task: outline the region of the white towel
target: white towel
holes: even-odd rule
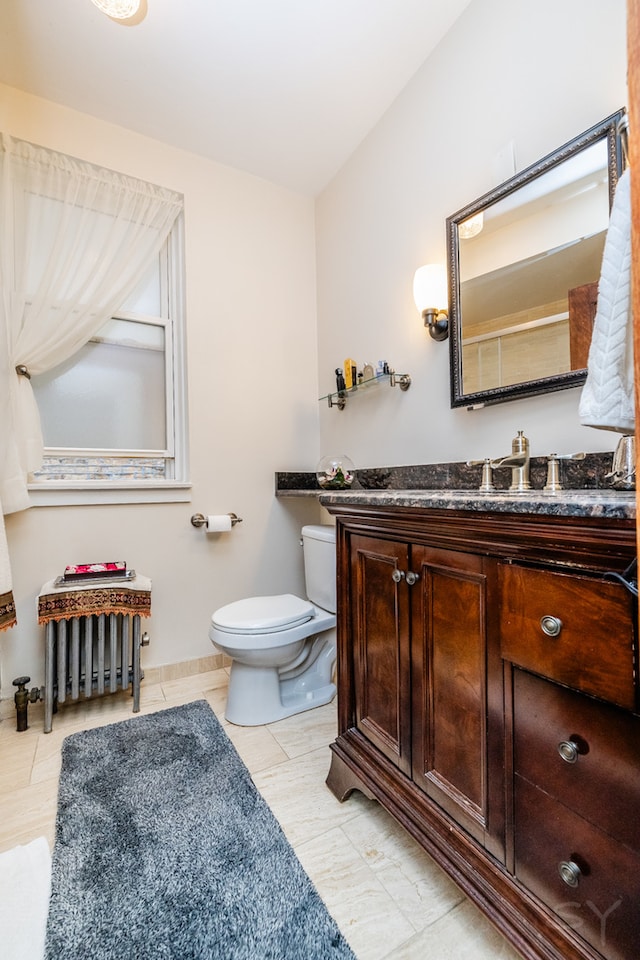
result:
[[[51,857],[48,844],[43,836],[26,845],[18,846],[0,855],[0,954],[8,960],[40,960],[44,956],[45,936],[51,885]]]
[[[588,373],[579,404],[579,418],[583,425],[633,434],[635,425],[633,351],[633,331],[631,293],[631,233],[630,170],[626,169],[618,182],[606,238],[599,284],[597,309],[588,361]]]

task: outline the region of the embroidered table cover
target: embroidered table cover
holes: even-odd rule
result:
[[[0,631],[7,629],[16,624],[16,610],[12,590],[0,594]]]
[[[138,575],[133,579],[122,582],[112,582],[98,581],[88,584],[71,583],[56,587],[54,579],[44,584],[37,599],[38,623],[42,624],[82,616],[118,613],[129,614],[137,614],[143,617],[149,617],[151,610],[151,579]]]

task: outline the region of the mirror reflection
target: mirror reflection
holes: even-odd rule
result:
[[[622,165],[619,126],[624,110],[602,122],[447,220],[450,277],[452,406],[497,402],[577,385],[584,381],[592,326],[597,302],[597,286],[613,194]]]

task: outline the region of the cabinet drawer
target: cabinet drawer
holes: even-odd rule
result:
[[[583,577],[503,564],[500,568],[500,618],[501,652],[503,658],[529,670],[629,709],[636,706],[635,661],[635,641],[631,614],[632,598],[621,585]]]
[[[609,960],[636,960],[640,941],[640,856],[625,846],[617,843],[537,788],[516,776],[515,793],[515,820],[516,824],[515,869],[517,878],[583,938]],[[563,863],[566,877],[576,885],[569,884],[561,878],[560,867]],[[580,867],[580,874],[573,876],[573,864]]]
[[[517,669],[514,673],[514,767],[516,772],[618,840],[640,852],[640,718]]]

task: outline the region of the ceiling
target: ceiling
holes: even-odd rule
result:
[[[227,0],[147,0],[147,17],[137,26],[122,26],[104,16],[90,0],[0,0],[0,82],[261,177],[301,193],[315,195],[326,185],[394,100],[471,0]]]

